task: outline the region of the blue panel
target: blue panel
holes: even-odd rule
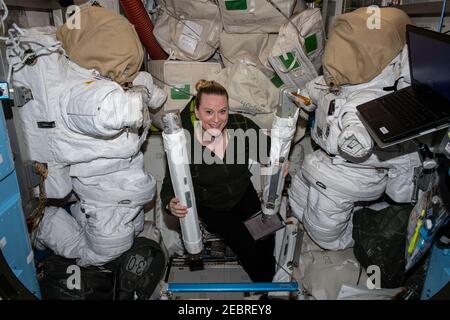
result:
[[[299,291],[299,287],[297,282],[269,282],[267,283],[169,283],[167,291],[172,292],[274,292],[278,291],[287,292],[294,292]]]
[[[0,181],[1,181],[14,170],[12,154],[10,149],[9,140],[7,133],[5,119],[4,121],[3,111],[1,111],[0,120]]]
[[[0,150],[3,162],[0,165],[0,247],[5,258],[12,270],[28,290],[40,298],[40,292],[36,274],[32,250],[29,239],[21,203],[20,193],[16,175],[13,165],[11,152],[4,119],[3,110],[0,110]]]
[[[427,300],[431,298],[443,288],[450,280],[450,248],[443,249],[436,246],[433,246],[430,260],[424,285],[421,296],[421,300]]]

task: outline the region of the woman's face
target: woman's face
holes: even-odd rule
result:
[[[204,130],[209,131],[207,132],[214,136],[218,136],[222,132],[226,125],[228,120],[228,107],[227,100],[226,96],[222,96],[213,94],[203,94],[201,98],[201,104],[195,110],[196,117],[202,122],[202,126]]]

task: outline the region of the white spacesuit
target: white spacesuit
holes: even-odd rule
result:
[[[306,230],[314,241],[325,249],[337,250],[347,248],[353,245],[351,220],[355,203],[362,201],[373,201],[385,193],[397,202],[410,202],[413,191],[414,167],[420,166],[420,157],[412,145],[406,144],[381,150],[374,148],[373,141],[356,114],[356,106],[389,93],[385,88],[392,87],[397,82],[398,89],[409,85],[405,82],[409,77],[406,46],[379,75],[369,82],[357,85],[343,85],[339,94],[331,93],[322,75],[308,83],[302,94],[309,97],[317,107],[315,120],[311,133],[312,138],[322,149],[306,156],[299,174],[294,177],[289,193],[291,206],[295,214],[304,224]]]
[[[31,90],[32,99],[16,111],[21,125],[27,157],[31,160],[47,164],[49,170],[45,185],[47,198],[65,198],[73,189],[79,200],[71,209],[72,216],[61,208],[51,207],[45,208],[45,214],[35,233],[35,244],[40,248],[46,247],[63,256],[77,259],[78,265],[101,265],[116,258],[131,247],[135,235],[143,229],[143,205],[152,200],[156,188],[154,178],[144,172],[143,155],[139,150],[145,140],[150,123],[148,108],[157,108],[166,100],[166,94],[154,86],[151,75],[141,71],[134,80],[132,88],[126,91],[117,83],[101,76],[96,70],[83,68],[68,59],[55,36],[56,29],[49,27],[25,30],[25,34],[16,39],[21,47],[33,50],[36,56],[23,64],[24,51],[10,46],[7,52],[10,64],[13,68],[12,81],[14,87],[24,87]],[[51,47],[51,51],[42,48]]]

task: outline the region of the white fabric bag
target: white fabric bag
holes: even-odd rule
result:
[[[219,63],[211,62],[197,62],[183,61],[161,60],[154,60],[149,62],[149,71],[155,78],[155,83],[165,90],[167,95],[167,99],[162,108],[151,115],[153,124],[162,130],[162,117],[165,111],[180,110],[185,107],[192,97],[196,95],[195,85],[198,80],[203,79],[212,79],[223,69]],[[158,79],[162,80],[164,83],[157,80]]]
[[[219,38],[222,27],[218,9],[214,16],[204,19],[191,19],[183,18],[175,14],[170,15],[165,11],[159,16],[154,28],[153,32],[158,42],[165,51],[173,57],[180,60],[189,61],[202,61],[206,60],[212,56],[218,47],[219,43]]]
[[[201,19],[210,19],[216,16],[219,10],[218,6],[214,1],[208,0],[188,0],[190,1],[182,0],[164,0],[162,4],[169,13],[175,14],[181,18],[190,20]]]
[[[240,112],[253,115],[262,113],[265,114],[273,114],[276,107],[279,101],[279,91],[266,76],[258,69],[254,66],[242,63],[236,63],[231,67],[223,69],[214,79],[225,87],[229,96],[229,103],[230,111],[235,112]]]
[[[261,33],[255,34],[233,34],[222,31],[220,37],[219,47],[224,65],[226,67],[230,67],[237,62],[247,62],[254,65],[263,72],[268,75],[269,73],[274,72],[268,61],[268,57],[277,38],[277,34],[265,34]]]
[[[285,16],[291,17],[294,8],[297,0],[273,0],[274,4],[284,13],[281,13],[273,6],[268,2],[264,0],[218,0],[219,6],[223,24],[225,30],[230,33],[241,33],[245,34],[250,33],[277,33],[279,28],[286,20]]]
[[[316,251],[314,250],[302,252],[300,256],[300,266],[294,272],[294,276],[297,281],[303,285],[301,286],[317,300],[335,300],[338,296],[340,289],[343,284],[358,284],[365,285],[367,280],[366,272],[361,267],[353,253],[353,249],[349,248],[345,250],[333,251]]]
[[[318,76],[318,72],[321,66],[321,59],[323,54],[325,41],[324,29],[320,9],[316,8],[304,10],[280,27],[278,37],[274,44],[269,57],[269,61],[275,71],[285,84],[292,85],[303,88],[306,83]]]

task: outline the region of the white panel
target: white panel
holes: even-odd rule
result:
[[[115,11],[118,13],[120,13],[120,9],[119,2],[118,0],[97,0],[100,5],[104,7]]]
[[[25,11],[25,12],[28,22],[29,27],[39,27],[46,26],[50,25],[50,15],[48,12],[30,11]]]
[[[172,265],[170,271],[168,282],[195,283],[215,283],[219,282],[224,283],[234,283],[251,282],[246,272],[236,263],[223,263],[219,264],[213,263],[205,263],[205,269],[192,272],[187,265]],[[237,300],[241,300],[245,298],[244,292],[194,292],[192,293],[173,293],[172,299],[194,299],[229,300],[233,299]]]
[[[438,26],[440,21],[440,17],[413,17],[412,20],[416,26],[422,27],[430,30],[437,31]],[[443,26],[441,32],[445,33],[446,32],[450,31],[450,17],[445,17],[444,19]]]

